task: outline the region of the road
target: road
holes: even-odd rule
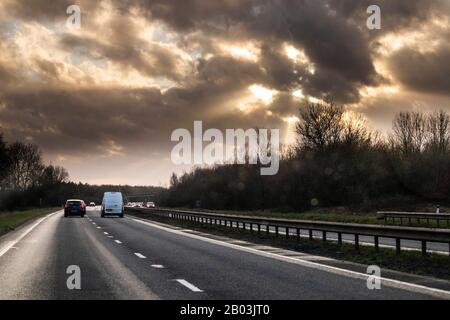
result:
[[[101,218],[97,207],[82,218],[76,217],[64,218],[61,211],[31,223],[17,233],[0,239],[0,299],[217,299],[433,299],[439,297],[433,290],[419,290],[405,283],[395,284],[383,281],[381,290],[368,290],[364,275],[324,267],[318,264],[311,264],[298,259],[277,257],[194,235],[150,222],[145,222],[129,216],[124,218]],[[69,290],[67,286],[67,268],[72,265],[79,266],[81,273],[81,290]]]

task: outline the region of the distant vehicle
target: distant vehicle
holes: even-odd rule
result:
[[[155,202],[147,202],[146,205],[147,208],[155,208],[156,207],[154,203]]]
[[[93,207],[97,206],[96,205],[95,202],[90,202],[90,206]]]
[[[101,217],[104,217],[106,215],[114,215],[118,216],[122,218],[124,215],[124,206],[123,197],[121,192],[105,192],[103,198],[101,208]]]
[[[83,200],[77,199],[71,199],[67,200],[64,206],[64,217],[68,217],[70,215],[79,215],[83,218],[86,213],[86,205]]]

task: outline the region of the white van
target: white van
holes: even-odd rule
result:
[[[103,198],[101,208],[101,217],[104,217],[106,215],[117,215],[122,218],[124,215],[124,206],[123,197],[121,192],[105,192]]]

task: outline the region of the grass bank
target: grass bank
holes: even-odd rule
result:
[[[50,213],[54,212],[62,208],[56,207],[51,208],[41,208],[33,209],[18,211],[0,211],[0,236],[16,228],[26,222],[34,218]]]

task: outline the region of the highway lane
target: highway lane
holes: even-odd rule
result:
[[[436,297],[424,292],[416,292],[383,284],[382,290],[369,290],[366,285],[366,279],[329,271],[314,266],[292,263],[191,236],[151,223],[138,221],[132,218],[100,218],[99,210],[89,211],[85,218],[64,218],[61,211],[45,219],[11,248],[0,256],[0,299],[7,299],[427,299]],[[65,271],[69,265],[78,265],[81,270],[81,290],[69,290],[65,282],[69,276]],[[7,244],[0,242],[0,254]]]

